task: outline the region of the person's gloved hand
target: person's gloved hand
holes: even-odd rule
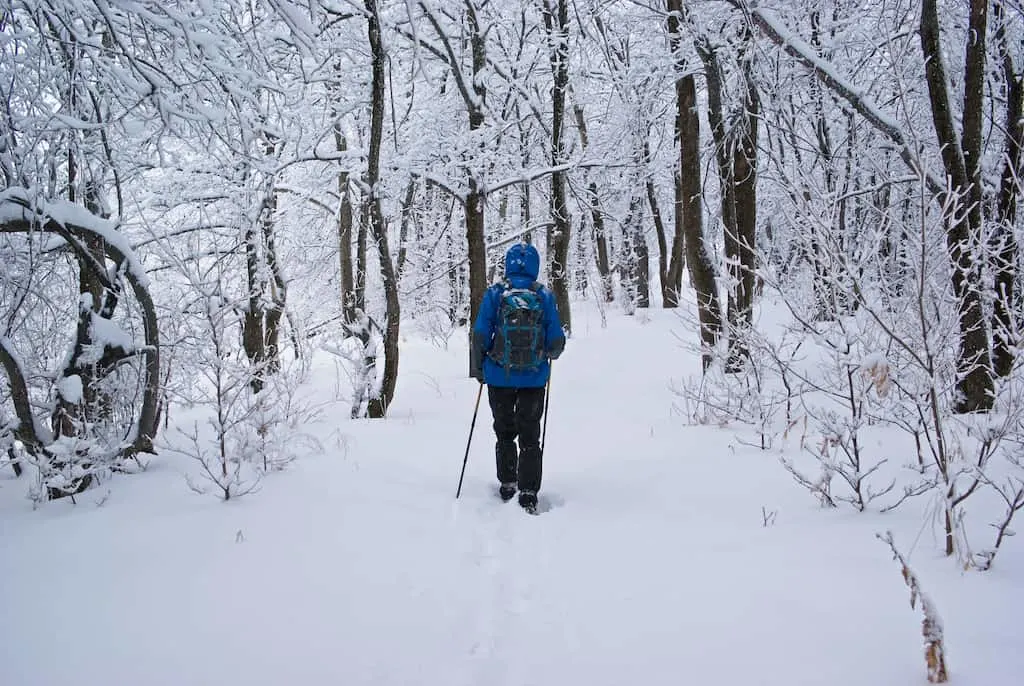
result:
[[[475,379],[481,383],[484,383],[484,376],[483,372],[482,367],[473,366],[470,372],[470,376]]]
[[[565,347],[565,337],[557,339],[553,342],[548,351],[548,357],[552,360],[558,359]]]

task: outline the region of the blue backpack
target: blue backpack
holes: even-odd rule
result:
[[[536,371],[543,361],[544,355],[543,301],[540,284],[534,283],[528,288],[514,288],[506,281],[499,305],[495,342],[488,356],[508,372],[515,371]]]

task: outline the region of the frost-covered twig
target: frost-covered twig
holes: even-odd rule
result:
[[[925,645],[925,653],[928,681],[932,683],[944,683],[948,681],[948,674],[945,662],[944,636],[942,622],[931,599],[921,588],[919,580],[897,548],[891,532],[887,531],[885,535],[877,534],[878,538],[889,546],[896,561],[900,562],[902,575],[911,592],[910,605],[915,608],[919,598],[923,615],[922,626],[922,633]]]
[[[188,433],[181,431],[188,439],[192,445],[191,456],[202,466],[202,476],[214,486],[219,497],[226,501],[252,493],[258,488],[261,480],[261,474],[254,470],[239,457],[230,455],[224,450],[225,444],[222,439],[216,446],[220,449],[211,452],[206,446],[207,442],[200,437],[198,425],[194,425],[192,431]],[[207,489],[194,481],[186,474],[186,482],[192,491],[206,495]]]
[[[991,525],[996,529],[996,538],[992,547],[975,554],[972,558],[972,564],[981,571],[986,571],[990,569],[999,550],[1005,538],[1015,535],[1015,531],[1010,526],[1016,514],[1024,508],[1024,481],[1019,478],[1010,478],[1003,484],[997,484],[990,481],[989,485],[1003,500],[1005,507],[1001,520]]]
[[[828,461],[821,460],[821,473],[818,479],[812,479],[798,470],[790,459],[781,458],[780,462],[799,484],[807,489],[818,498],[823,507],[836,508],[836,500],[831,492],[831,484],[835,471]]]

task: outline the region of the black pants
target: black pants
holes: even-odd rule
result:
[[[493,426],[497,438],[496,451],[497,479],[502,483],[517,482],[519,489],[536,492],[540,489],[542,473],[542,453],[540,445],[541,421],[544,409],[545,388],[511,388],[488,386],[488,397],[494,421]],[[518,450],[515,442],[518,437]]]

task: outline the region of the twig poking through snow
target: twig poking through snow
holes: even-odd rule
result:
[[[928,682],[933,683],[945,683],[949,680],[944,657],[943,625],[929,596],[922,591],[919,581],[896,546],[891,531],[883,535],[877,534],[878,538],[889,545],[895,558],[901,564],[901,571],[905,582],[911,591],[911,608],[915,607],[919,597],[923,614],[922,631],[925,644],[925,653]]]

